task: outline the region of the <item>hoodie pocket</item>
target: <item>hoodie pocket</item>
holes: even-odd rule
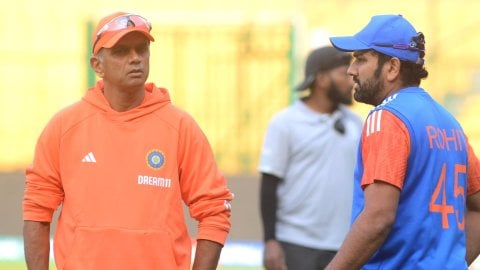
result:
[[[66,255],[64,266],[59,268],[65,270],[96,270],[100,269],[104,270],[115,269],[113,270],[156,269],[174,270],[178,269],[170,235],[167,232],[159,230],[134,230],[119,228],[104,228],[76,227],[74,234],[74,239],[72,245]]]

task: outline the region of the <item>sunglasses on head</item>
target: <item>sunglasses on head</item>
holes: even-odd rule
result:
[[[100,28],[96,34],[96,38],[93,47],[94,49],[102,34],[106,32],[113,32],[125,29],[132,27],[137,28],[143,28],[150,32],[152,28],[151,24],[147,20],[147,19],[139,15],[131,14],[127,14],[114,18],[107,23],[101,28]]]
[[[419,51],[424,52],[425,50],[425,38],[423,33],[418,31],[417,36],[412,37],[410,43],[408,44],[402,44],[382,43],[373,43],[373,45],[381,47],[389,47],[397,49],[406,50]]]

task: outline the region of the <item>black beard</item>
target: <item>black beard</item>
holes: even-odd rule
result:
[[[364,83],[360,83],[357,77],[352,78],[357,85],[354,89],[354,98],[356,101],[375,106],[379,105],[382,100],[381,94],[384,88],[384,84],[380,79],[381,74],[384,63],[377,66],[377,67],[372,78],[367,79]]]
[[[375,106],[379,104],[380,101],[378,96],[379,96],[384,87],[383,83],[379,79],[374,77],[367,80],[363,83],[360,83],[356,78],[355,81],[357,85],[354,92],[354,98],[356,101],[368,104]]]
[[[351,105],[353,104],[353,100],[352,96],[350,92],[346,92],[346,93],[341,92],[337,85],[334,81],[333,82],[332,80],[329,88],[327,94],[330,100],[336,104],[340,104]]]

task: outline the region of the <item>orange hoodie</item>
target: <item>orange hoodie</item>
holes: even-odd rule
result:
[[[191,255],[191,241],[184,221],[182,200],[189,207],[190,215],[199,221],[197,239],[206,239],[223,244],[229,231],[230,201],[233,195],[226,187],[225,178],[217,167],[208,141],[196,123],[188,114],[172,105],[167,91],[150,84],[145,85],[146,95],[142,105],[126,112],[113,111],[102,93],[103,84],[100,80],[96,86],[90,89],[82,100],[56,114],[43,131],[37,143],[33,164],[26,171],[26,186],[23,204],[23,219],[27,220],[51,222],[54,210],[62,203],[62,208],[54,238],[54,250],[56,265],[58,270],[87,269],[190,269]]]

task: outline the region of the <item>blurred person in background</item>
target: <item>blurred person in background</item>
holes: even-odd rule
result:
[[[264,266],[267,270],[294,269],[311,270],[324,268],[331,260],[340,246],[349,228],[353,188],[353,172],[362,124],[361,118],[347,107],[353,102],[352,91],[353,82],[346,72],[352,56],[329,46],[311,50],[306,62],[304,81],[296,88],[300,97],[293,104],[279,112],[272,119],[267,130],[261,154],[259,169],[261,176],[260,201],[264,235]]]
[[[353,52],[354,59],[348,70],[355,82],[354,97],[357,101],[375,106],[367,116],[362,134],[355,172],[354,198],[352,218],[353,224],[341,248],[327,269],[331,270],[374,269],[452,269],[459,270],[468,268],[480,252],[480,163],[469,144],[460,124],[447,110],[433,99],[420,85],[421,80],[429,75],[424,65],[425,49],[425,38],[423,33],[419,32],[401,15],[377,15],[359,32],[353,36],[330,38],[332,44],[340,50]]]
[[[52,216],[57,207],[62,206],[55,234],[54,245],[55,262],[57,270],[68,269],[94,270],[103,269],[143,269],[190,270],[192,243],[184,220],[183,203],[187,204],[191,216],[199,222],[193,270],[216,269],[221,251],[230,228],[230,201],[233,195],[227,188],[225,178],[216,165],[212,151],[206,137],[192,117],[172,105],[167,90],[146,82],[149,72],[150,44],[154,39],[150,33],[151,24],[140,15],[117,12],[100,20],[92,36],[92,55],[89,62],[100,79],[86,94],[82,100],[56,114],[47,125],[38,140],[33,163],[26,171],[26,186],[23,203],[25,257],[29,269],[49,269],[49,239]]]

